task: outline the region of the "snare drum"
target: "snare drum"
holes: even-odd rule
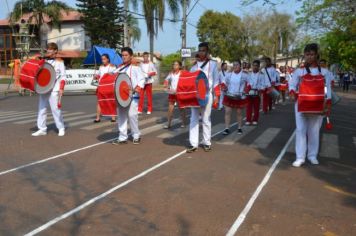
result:
[[[247,104],[247,102],[246,95],[241,93],[239,94],[232,94],[227,92],[224,97],[223,101],[223,105],[224,105],[231,108],[244,108]]]

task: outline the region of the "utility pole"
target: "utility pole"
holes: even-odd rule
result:
[[[185,49],[186,47],[186,41],[187,25],[187,0],[183,0],[182,2],[183,6],[183,15],[182,28],[181,32],[182,42],[182,49]],[[183,67],[185,67],[185,59],[183,56],[182,61]]]
[[[124,0],[124,19],[125,17],[124,22],[124,47],[125,47],[129,46],[128,37],[128,12],[129,8],[128,6],[129,4],[129,0]]]

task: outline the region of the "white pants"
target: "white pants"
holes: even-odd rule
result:
[[[138,99],[133,99],[129,107],[125,108],[118,106],[117,110],[118,116],[118,123],[119,137],[119,141],[124,141],[128,139],[127,128],[128,130],[128,122],[129,122],[133,138],[136,139],[140,138],[140,133],[138,125]]]
[[[46,123],[47,113],[47,109],[49,103],[51,109],[54,120],[57,128],[59,129],[63,129],[64,127],[64,123],[61,109],[58,108],[58,106],[59,92],[51,92],[51,93],[39,95],[39,108],[37,121],[37,125],[39,130],[46,131],[47,129]]]
[[[211,113],[213,98],[212,99],[212,94],[210,92],[208,103],[205,108],[191,108],[190,127],[189,138],[191,146],[196,147],[198,147],[199,143],[199,117],[201,111],[202,120],[203,136],[202,144],[205,145],[211,145]]]
[[[318,154],[319,148],[319,134],[323,119],[323,116],[319,115],[308,115],[298,112],[298,106],[296,102],[295,107],[296,129],[296,158],[304,161],[306,157],[309,159],[316,159]]]

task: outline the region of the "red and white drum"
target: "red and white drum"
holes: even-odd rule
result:
[[[104,74],[100,80],[98,85],[97,94],[98,102],[101,110],[101,114],[104,116],[116,116],[117,114],[117,101],[115,95],[115,82],[118,75],[119,74]]]
[[[309,73],[302,76],[301,81],[299,86],[298,103],[298,111],[302,113],[319,114],[324,113],[325,109],[326,102],[325,97],[325,80],[322,74],[312,75]]]
[[[209,97],[209,85],[208,80],[204,72],[200,71],[192,72],[185,71],[181,71],[180,77],[178,82],[176,94],[179,107],[181,108],[192,107],[203,107],[207,105]]]
[[[125,73],[117,73],[115,74],[104,74],[100,80],[98,85],[97,94],[98,102],[103,116],[117,116],[117,106],[126,107],[130,105],[133,98],[133,93],[131,81],[130,77]]]
[[[279,90],[282,91],[287,91],[288,89],[288,83],[281,83],[279,87]]]
[[[20,83],[23,88],[31,90],[36,92],[40,94],[45,94],[51,92],[55,84],[56,80],[56,76],[55,71],[52,65],[48,63],[44,60],[30,59],[24,63],[21,69],[20,76]]]

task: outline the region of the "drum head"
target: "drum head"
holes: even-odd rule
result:
[[[133,90],[131,80],[127,74],[125,73],[119,73],[116,79],[115,86],[115,95],[117,102],[121,107],[125,108],[129,106],[132,100]]]
[[[52,90],[55,85],[56,79],[56,75],[54,67],[50,64],[46,62],[38,73],[36,77],[35,86],[35,91],[39,94],[44,94],[48,93]]]
[[[197,96],[198,102],[201,107],[206,106],[208,102],[209,98],[209,83],[207,78],[204,72],[202,70],[198,75],[196,80]]]

